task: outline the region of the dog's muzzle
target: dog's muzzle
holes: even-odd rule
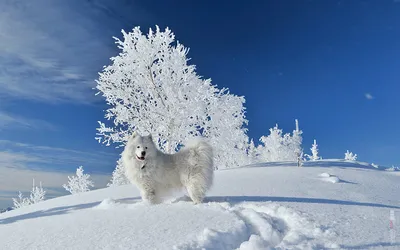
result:
[[[141,152],[141,156],[136,155],[136,158],[141,161],[145,160],[145,157],[146,153],[147,152],[143,151]]]

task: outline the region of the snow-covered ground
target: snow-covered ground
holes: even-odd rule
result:
[[[130,185],[103,189],[80,194],[61,197],[16,210],[0,214],[0,249],[253,249],[327,249],[331,248],[352,249],[400,249],[400,235],[393,241],[390,236],[389,221],[390,210],[394,211],[398,222],[400,218],[400,175],[394,171],[386,171],[372,167],[368,164],[326,160],[315,162],[308,162],[301,168],[296,167],[294,163],[276,163],[260,164],[234,169],[217,171],[214,185],[203,204],[194,205],[184,197],[170,200],[163,204],[151,206],[141,202],[137,189]]]

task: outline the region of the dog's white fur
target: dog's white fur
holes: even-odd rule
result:
[[[141,192],[142,199],[154,204],[162,202],[162,197],[170,191],[184,187],[195,204],[202,202],[205,196],[207,190],[211,187],[213,180],[213,152],[212,148],[208,143],[201,139],[196,139],[192,141],[185,147],[175,154],[166,154],[158,150],[155,145],[151,136],[142,136],[134,132],[134,133],[129,139],[122,154],[122,162],[124,166],[126,176],[132,184],[135,184]]]

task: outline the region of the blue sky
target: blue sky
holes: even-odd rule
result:
[[[212,80],[218,87],[229,87],[234,94],[245,96],[250,137],[256,141],[277,123],[286,133],[294,130],[294,119],[299,119],[301,128],[304,132],[304,147],[307,152],[316,138],[323,158],[343,158],[347,149],[357,153],[360,160],[385,165],[400,165],[399,143],[400,103],[400,5],[400,1],[319,1],[315,0],[255,1],[174,1],[70,0],[34,0],[30,1],[0,1],[0,206],[7,203],[16,190],[29,190],[32,176],[57,193],[64,178],[80,165],[95,176],[99,186],[104,186],[115,165],[118,151],[98,144],[94,139],[98,120],[103,120],[103,110],[108,108],[101,98],[94,95],[94,81],[102,67],[110,63],[109,58],[119,53],[111,36],[121,37],[121,29],[129,30],[138,25],[145,31],[156,24],[163,28],[170,27],[180,42],[191,49],[189,55],[201,75]]]

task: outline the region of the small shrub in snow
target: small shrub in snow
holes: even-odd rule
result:
[[[12,198],[14,206],[12,207],[15,209],[16,209],[27,206],[32,204],[31,200],[29,198],[25,197],[23,197],[23,195],[20,191],[18,197],[19,198]]]
[[[387,171],[400,171],[400,167],[395,167],[393,164],[392,167],[384,169]]]
[[[357,154],[353,154],[351,151],[350,153],[348,149],[346,153],[345,154],[345,158],[343,159],[350,161],[356,161],[357,159]]]
[[[30,193],[30,197],[23,197],[23,195],[20,191],[18,197],[19,198],[12,198],[14,206],[12,207],[15,208],[15,209],[27,206],[33,204],[35,204],[44,200],[45,200],[45,197],[46,191],[44,191],[42,187],[41,182],[39,187],[35,186],[34,178],[33,180],[33,185],[32,189]]]
[[[310,149],[312,153],[312,155],[305,154],[306,157],[311,161],[316,161],[322,159],[319,155],[318,157],[318,146],[315,139],[314,138],[314,143],[313,143],[311,148]]]
[[[90,179],[90,175],[88,174],[84,174],[83,171],[84,171],[82,166],[80,166],[76,171],[76,176],[68,176],[69,182],[68,180],[68,184],[64,184],[63,187],[64,188],[72,194],[80,193],[90,191],[90,187],[94,187],[93,181]]]
[[[122,163],[121,159],[120,158],[117,162],[117,165],[115,169],[112,174],[112,177],[109,184],[106,185],[110,187],[113,186],[118,186],[128,184],[130,183],[125,174],[125,169]]]
[[[303,152],[299,150],[297,150],[296,153],[297,161],[297,165],[298,167],[302,167],[303,165]]]
[[[33,186],[32,190],[30,194],[30,199],[33,204],[35,204],[44,200],[45,200],[45,196],[46,192],[42,187],[42,183],[40,182],[39,188],[38,186],[35,186],[35,183],[33,179]]]

